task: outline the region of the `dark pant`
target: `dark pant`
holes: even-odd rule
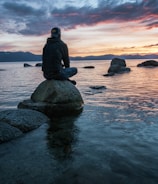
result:
[[[68,68],[64,68],[58,73],[53,74],[51,77],[49,77],[45,75],[43,76],[48,80],[54,79],[57,80],[68,80],[70,76],[71,77],[75,75],[76,73],[77,75],[77,68],[75,67],[70,67]]]
[[[71,77],[77,74],[77,68],[75,67],[71,67],[67,68],[64,68],[61,73],[63,73],[63,75],[67,78]]]

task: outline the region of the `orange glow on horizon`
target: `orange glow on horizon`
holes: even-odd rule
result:
[[[157,34],[158,28],[148,30],[142,27],[133,26],[134,22],[125,23],[124,24],[120,23],[116,24],[112,23],[107,25],[101,24],[93,26],[85,27],[78,27],[75,29],[66,30],[62,30],[62,40],[68,45],[69,51],[69,55],[73,57],[80,56],[80,57],[89,56],[96,56],[112,54],[114,55],[137,54],[143,55],[146,54],[157,54],[158,49]],[[1,36],[0,51],[8,51],[12,52],[17,51],[32,52],[30,53],[41,55],[44,46],[48,37],[50,37],[50,34],[46,34],[41,36],[25,36],[13,34],[5,34]]]

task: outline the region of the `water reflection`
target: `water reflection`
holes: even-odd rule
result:
[[[77,139],[78,129],[76,125],[75,124],[76,119],[77,121],[78,116],[72,116],[74,117],[69,117],[53,118],[49,123],[49,127],[47,131],[47,133],[48,147],[50,152],[54,157],[57,160],[61,161],[67,159],[71,159],[72,157],[73,149],[73,145],[76,143]]]

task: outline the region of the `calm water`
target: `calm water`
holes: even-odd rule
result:
[[[78,73],[74,78],[77,82],[77,87],[81,93],[85,104],[83,112],[77,117],[68,117],[52,120],[51,124],[46,124],[18,139],[0,145],[0,183],[5,184],[10,184],[14,183],[21,184],[35,183],[56,184],[60,183],[87,184],[154,184],[158,184],[158,68],[138,68],[135,66],[145,60],[126,60],[127,66],[131,68],[131,72],[111,77],[105,77],[102,75],[106,73],[111,61],[83,61],[72,62],[72,66],[78,67]],[[18,103],[23,100],[29,98],[39,83],[44,80],[40,67],[23,68],[23,63],[0,63],[0,68],[5,70],[0,72],[0,110],[16,108]],[[99,86],[106,86],[107,89],[94,90],[89,87],[94,85]],[[82,67],[91,65],[96,69],[85,69]],[[30,63],[34,66],[36,63]]]

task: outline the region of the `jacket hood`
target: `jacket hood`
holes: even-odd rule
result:
[[[60,40],[60,38],[48,38],[47,41],[47,43],[53,43],[61,41]]]

